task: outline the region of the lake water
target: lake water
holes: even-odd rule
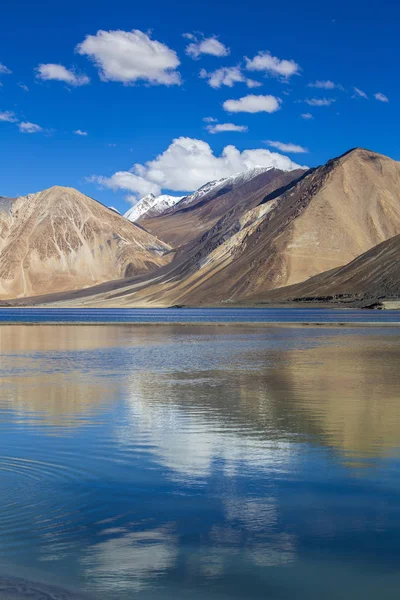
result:
[[[153,326],[0,325],[0,598],[131,600],[202,599],[334,600],[398,600],[400,584],[400,330],[396,327],[270,327],[173,324]],[[53,586],[70,592],[53,592]]]
[[[25,323],[46,322],[127,323],[170,323],[233,322],[245,322],[252,323],[256,322],[285,323],[314,322],[319,323],[325,322],[332,323],[361,322],[400,323],[400,310],[385,310],[381,311],[373,310],[309,308],[225,308],[211,309],[205,308],[147,309],[79,309],[75,308],[65,309],[27,308],[6,309],[2,308],[0,312],[0,322],[21,322]]]

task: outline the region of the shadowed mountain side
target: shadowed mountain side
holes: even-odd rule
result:
[[[396,236],[386,241],[381,243],[344,266],[321,274],[299,284],[271,291],[263,296],[252,298],[255,302],[264,300],[269,301],[285,301],[294,299],[335,301],[374,300],[396,298],[400,298],[400,236]]]
[[[229,212],[193,246],[189,245],[178,253],[175,262],[157,273],[157,279],[133,282],[111,292],[91,298],[94,304],[130,306],[148,305],[159,306],[175,304],[199,305],[251,300],[271,290],[306,280],[315,275],[343,265],[384,240],[400,233],[400,164],[384,156],[360,149],[356,149],[306,174],[279,196],[273,192],[258,206],[235,219]]]
[[[55,186],[47,190],[12,200],[0,202],[0,298],[5,299],[20,296],[28,296],[87,287],[96,283],[146,273],[169,262],[174,257],[169,246],[101,204],[73,189]]]
[[[320,167],[309,171],[278,189],[274,189],[266,196],[253,193],[250,204],[258,200],[258,204],[243,213],[242,203],[235,203],[201,236],[178,249],[172,262],[159,269],[153,274],[147,274],[127,280],[110,282],[94,289],[75,293],[69,299],[73,303],[89,306],[165,306],[179,304],[192,306],[225,303],[250,303],[267,297],[270,291],[303,282],[316,275],[337,269],[384,241],[400,234],[400,164],[387,157],[362,149],[354,149]],[[46,298],[46,301],[69,301],[68,294],[58,297]],[[213,201],[201,206],[213,206]]]
[[[275,190],[291,183],[305,172],[301,169],[287,172],[272,168],[268,169],[259,168],[228,179],[220,186],[212,187],[208,193],[199,194],[202,188],[161,215],[154,218],[145,218],[140,220],[140,224],[148,231],[172,246],[177,247],[197,240],[214,225],[229,211],[234,209],[237,216],[258,205],[265,197]]]

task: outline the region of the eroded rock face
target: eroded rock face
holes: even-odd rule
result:
[[[248,190],[244,203],[248,211],[230,209],[212,223],[201,236],[191,240],[179,249],[173,263],[164,269],[161,277],[148,278],[139,285],[125,286],[118,297],[118,291],[114,289],[111,297],[106,294],[95,299],[98,305],[157,306],[180,304],[193,305],[233,302],[262,297],[271,291],[305,281],[319,274],[342,266],[386,240],[400,234],[400,163],[368,150],[356,149],[330,161],[325,165],[302,174],[297,179],[261,197],[254,197]],[[164,226],[168,219],[171,232],[174,219],[177,233],[184,217],[187,221],[184,232],[189,231],[189,220],[201,210],[211,213],[217,205],[220,211],[222,196],[201,204],[194,210],[176,213],[160,218]],[[248,205],[248,198],[253,198],[254,205]]]
[[[0,298],[4,299],[77,289],[103,282],[123,278],[128,270],[130,275],[141,275],[168,263],[172,257],[169,246],[101,204],[73,189],[56,186],[47,190],[15,199],[0,199]]]

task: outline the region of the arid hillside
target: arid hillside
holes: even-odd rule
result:
[[[305,171],[301,169],[289,171],[283,171],[273,168],[264,168],[260,167],[228,178],[218,182],[210,182],[159,216],[152,218],[145,218],[138,220],[144,228],[175,248],[196,241],[230,211],[234,209],[236,214],[241,214],[258,205],[268,194],[284,187],[300,177]]]
[[[182,242],[173,253],[161,254],[160,267],[154,272],[122,270],[120,281],[111,281],[91,289],[46,299],[95,306],[136,306],[207,305],[254,302],[269,298],[286,298],[291,286],[304,282],[295,296],[328,294],[328,289],[342,290],[344,282],[350,291],[350,277],[340,268],[382,243],[400,234],[400,163],[382,155],[363,149],[354,149],[316,169],[287,173],[266,181],[269,171],[260,174],[231,191],[207,198],[209,191],[194,193],[187,206],[176,206],[162,216],[148,221],[172,224],[175,218],[177,238]],[[375,265],[374,251],[367,256],[363,273],[351,280],[361,285],[383,271]],[[199,223],[209,223],[201,233],[197,227]],[[160,238],[166,230],[159,226],[157,233]],[[384,268],[389,268],[394,249]],[[187,218],[183,230],[178,229]],[[176,245],[178,240],[169,240]]]
[[[0,199],[0,298],[3,299],[80,289],[101,282],[147,273],[169,262],[173,256],[168,245],[94,200],[73,189],[56,186],[44,191],[15,199]]]

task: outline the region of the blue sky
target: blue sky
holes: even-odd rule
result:
[[[98,0],[60,1],[16,1],[3,3],[0,24],[0,143],[1,162],[0,195],[14,196],[40,190],[55,184],[74,187],[124,212],[143,192],[164,190],[179,195],[213,178],[258,164],[287,164],[316,165],[355,146],[364,146],[400,160],[398,106],[400,86],[398,75],[398,29],[400,5],[384,0],[378,4],[356,1],[268,3],[256,0],[248,6],[233,0],[210,3],[169,2],[153,0],[143,3]],[[209,132],[213,127],[237,125],[242,131]],[[269,145],[273,141],[301,147],[284,149]],[[264,151],[268,150],[290,157],[286,160]],[[325,87],[309,87],[316,82]],[[304,148],[309,152],[292,152]],[[205,122],[206,116],[216,120]]]

